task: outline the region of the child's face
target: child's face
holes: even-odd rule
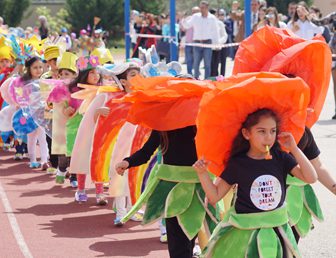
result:
[[[93,85],[97,85],[100,79],[100,75],[96,69],[91,69],[93,70],[90,70],[88,75],[87,82],[89,84]]]
[[[0,59],[0,69],[2,69],[10,67],[11,63],[11,61],[5,58],[4,59]]]
[[[131,87],[130,80],[134,77],[138,75],[139,75],[139,70],[137,69],[131,69],[127,74],[126,80],[120,80],[122,84],[125,89],[126,92],[130,92],[131,91],[130,88]]]
[[[32,64],[30,68],[30,72],[32,77],[32,79],[36,79],[40,78],[41,74],[42,76],[43,70],[43,63],[39,60],[36,61]]]
[[[115,82],[112,76],[107,75],[103,75],[103,85],[109,86],[107,85],[113,85]]]
[[[261,117],[259,121],[256,125],[253,126],[248,130],[244,128],[242,132],[244,137],[248,140],[250,144],[250,148],[255,152],[262,153],[266,153],[266,146],[272,147],[276,141],[277,133],[276,127],[277,127],[276,121],[271,117],[266,116],[268,117]]]
[[[59,75],[61,80],[71,79],[75,79],[76,77],[76,73],[74,73],[68,70],[63,69],[63,70],[60,71]]]
[[[51,70],[54,71],[58,69],[56,64],[56,60],[54,59],[50,59],[52,60],[48,60],[47,63]]]

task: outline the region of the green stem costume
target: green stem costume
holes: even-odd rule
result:
[[[237,214],[233,208],[230,209],[223,220],[218,224],[211,237],[208,244],[203,253],[204,257],[220,258],[225,257],[230,257],[241,258],[245,257],[252,258],[260,257],[267,258],[283,258],[283,252],[287,252],[288,257],[301,257],[292,231],[288,223],[287,210],[285,206],[284,206],[275,210],[267,212],[241,214]],[[274,229],[277,228],[284,241],[285,248],[282,247],[280,240]]]
[[[191,166],[175,166],[163,164],[157,164],[153,170],[148,181],[146,188],[128,214],[122,219],[122,223],[128,221],[134,213],[135,213],[146,203],[146,208],[143,220],[143,224],[149,224],[161,218],[166,218],[177,217],[179,224],[186,235],[189,239],[193,239],[200,230],[203,223],[206,229],[212,232],[218,222],[219,215],[212,206],[205,207],[204,201],[205,195],[196,172]]]
[[[67,156],[71,156],[72,151],[74,146],[75,141],[79,126],[82,120],[83,117],[84,116],[78,113],[77,114],[70,118],[68,120],[66,124],[66,142]]]
[[[311,186],[296,178],[288,175],[286,182],[288,186],[287,191],[286,200],[288,212],[289,222],[291,226],[294,226],[300,236],[301,237],[305,237],[313,227],[312,217],[314,217],[320,222],[324,220],[322,211],[318,200],[312,187]]]

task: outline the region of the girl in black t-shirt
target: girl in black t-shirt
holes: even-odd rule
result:
[[[278,134],[278,120],[274,112],[268,109],[260,109],[249,115],[243,124],[241,129],[232,146],[230,159],[219,180],[214,184],[207,171],[207,161],[200,159],[194,165],[203,188],[210,203],[214,204],[223,198],[233,185],[238,185],[237,194],[235,204],[217,228],[209,241],[205,254],[214,257],[235,257],[244,257],[247,252],[255,253],[256,257],[261,256],[271,246],[275,249],[272,251],[284,258],[289,249],[292,255],[299,256],[293,234],[289,227],[286,209],[284,203],[286,192],[286,176],[290,174],[308,183],[314,183],[318,178],[312,165],[297,146],[291,133],[285,132]],[[282,147],[289,150],[294,157],[278,149],[277,139]],[[270,147],[272,158],[266,159]]]

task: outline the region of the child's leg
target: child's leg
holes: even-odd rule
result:
[[[167,234],[165,222],[165,219],[161,219],[160,221],[159,219],[159,227],[161,234],[162,235],[163,235]]]
[[[78,192],[85,192],[85,187],[86,175],[84,174],[77,174],[78,188]]]
[[[31,164],[32,163],[36,163],[36,153],[37,135],[37,130],[35,130],[27,135],[28,139],[27,138],[28,152]]]
[[[46,139],[46,133],[44,129],[40,127],[38,127],[37,130],[37,135],[40,147],[40,149],[41,163],[43,164],[48,162],[48,158],[49,154],[48,145]]]
[[[78,189],[75,194],[75,199],[76,201],[82,203],[80,202],[85,202],[89,199],[88,198],[85,192],[85,187],[86,175],[84,174],[77,174],[78,185]]]
[[[58,169],[56,175],[56,183],[59,184],[63,184],[64,182],[66,171],[67,166],[68,168],[68,157],[67,157],[64,155],[58,155]]]
[[[159,220],[159,227],[161,235],[160,236],[160,242],[163,243],[167,243],[168,239],[167,238],[167,233],[165,219],[161,218],[163,219]]]
[[[108,202],[105,196],[104,195],[104,188],[103,183],[95,183],[96,191],[96,198],[97,204],[102,206],[107,205]]]
[[[116,219],[120,219],[124,217],[127,213],[126,204],[126,198],[128,197],[122,196],[117,196],[119,197],[115,197],[116,216]]]

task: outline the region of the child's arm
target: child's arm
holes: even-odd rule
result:
[[[318,178],[318,180],[329,190],[334,194],[336,195],[336,183],[335,181],[329,172],[326,167],[324,167],[319,158],[319,157],[316,158],[310,161],[317,172]]]
[[[110,108],[106,107],[99,107],[101,108],[97,108],[94,115],[94,122],[96,123],[98,119],[98,118],[100,115],[105,116],[105,117],[109,115],[110,111]]]
[[[144,164],[148,161],[160,144],[160,136],[159,132],[155,131],[152,131],[150,136],[147,141],[140,150],[139,150],[133,154],[131,156],[116,164],[115,167],[116,170],[119,175],[123,175],[126,169]]]
[[[312,164],[311,163],[297,146],[295,142],[294,138],[291,133],[285,132],[284,132],[278,135],[280,144],[284,147],[289,150],[296,160],[298,162],[299,166],[294,167],[291,171],[291,174],[303,181],[309,184],[315,183],[317,180],[317,174]]]
[[[197,172],[202,186],[204,191],[205,192],[210,204],[214,205],[226,195],[231,188],[233,186],[229,184],[224,180],[222,178],[221,180],[217,180],[216,184],[214,184],[209,175],[207,169],[207,162],[202,159],[199,159],[193,166]]]

